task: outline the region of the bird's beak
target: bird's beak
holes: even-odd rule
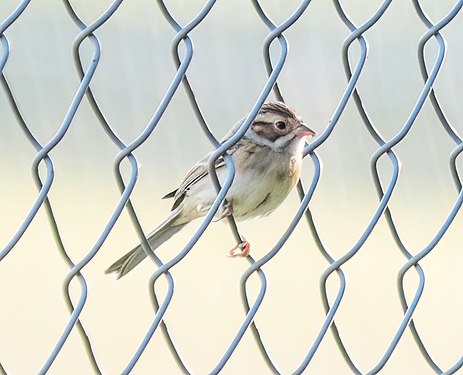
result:
[[[311,136],[311,137],[316,135],[315,132],[310,129],[306,124],[302,123],[299,127],[295,129],[295,132],[296,136],[301,137]]]

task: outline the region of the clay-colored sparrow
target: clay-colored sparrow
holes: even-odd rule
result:
[[[227,194],[225,203],[217,213],[215,219],[220,220],[232,214],[238,220],[268,215],[280,205],[297,182],[301,172],[304,137],[316,134],[304,124],[302,119],[291,109],[281,102],[271,102],[263,105],[255,119],[241,140],[227,152],[232,156],[236,170],[234,180]],[[178,189],[168,194],[163,198],[173,198],[174,202],[169,217],[147,236],[150,246],[154,250],[183,228],[187,223],[206,214],[218,194],[208,174],[207,163],[210,153],[190,169]],[[146,257],[145,251],[138,245],[108,268],[107,273],[115,272],[119,278],[128,273]],[[251,248],[246,241],[229,251],[231,256],[247,256]],[[216,164],[217,175],[221,184],[226,180],[227,172],[224,160],[220,157]],[[241,119],[222,140],[229,139],[243,123]],[[243,250],[240,254],[234,254],[238,247]]]

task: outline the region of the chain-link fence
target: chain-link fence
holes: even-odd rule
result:
[[[458,157],[463,149],[460,105],[463,84],[462,1],[317,1],[239,1],[233,2],[131,1],[114,2],[2,0],[0,7],[1,133],[1,300],[0,371],[10,374],[55,373],[164,373],[295,374],[386,373],[395,374],[458,373],[463,365],[461,204],[463,199]],[[120,281],[103,274],[108,265],[140,241],[149,250],[145,235],[161,221],[170,206],[159,198],[177,183],[190,164],[212,149],[211,164],[238,140],[222,145],[217,140],[246,112],[243,130],[252,122],[262,104],[269,99],[283,101],[295,108],[318,134],[306,147],[303,175],[295,193],[270,217],[248,223],[210,224],[230,185],[225,183],[207,215],[149,257],[153,260]],[[250,258],[239,260],[227,259],[226,252],[243,234],[253,245]],[[233,164],[226,158],[231,183]]]

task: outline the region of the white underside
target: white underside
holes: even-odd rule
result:
[[[254,172],[250,173],[237,170],[232,184],[226,196],[227,200],[232,203],[234,217],[238,220],[243,220],[267,215],[280,205],[294,186],[294,181],[290,177],[283,179],[281,177],[281,158],[287,158],[286,165],[290,163],[296,164],[300,164],[300,161],[292,160],[290,156],[278,154],[278,157],[268,161],[268,165],[264,173],[259,175]],[[210,177],[207,176],[190,187],[182,204],[183,208],[182,218],[204,216],[211,206],[216,197],[216,190],[213,185]],[[227,177],[227,171],[224,167],[217,170],[220,183],[223,187]]]

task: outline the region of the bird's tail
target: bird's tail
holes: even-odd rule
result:
[[[182,229],[187,224],[185,223],[176,225],[175,222],[181,210],[174,210],[171,215],[152,232],[148,236],[148,242],[153,251]],[[140,263],[147,255],[140,244],[123,256],[109,267],[105,272],[108,273],[116,273],[118,279],[124,276]]]

